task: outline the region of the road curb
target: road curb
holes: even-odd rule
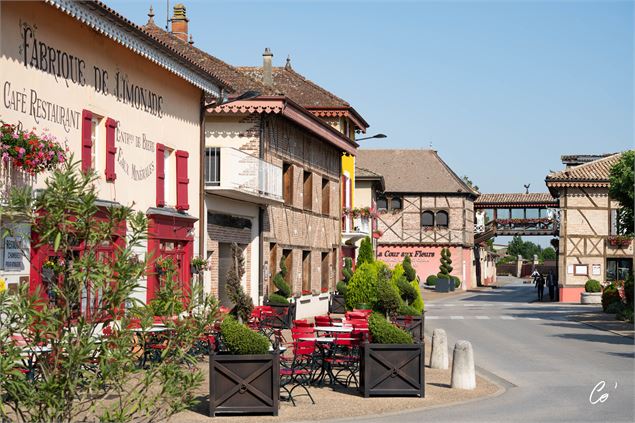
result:
[[[571,320],[575,321],[581,324],[583,324],[596,329],[612,333],[626,338],[633,339],[635,337],[631,335],[627,335],[613,330],[602,327],[602,326],[576,319],[572,316]]]

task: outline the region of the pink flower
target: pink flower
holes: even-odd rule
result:
[[[25,149],[21,147],[20,147],[18,151],[20,155],[21,153],[21,155],[25,154]]]

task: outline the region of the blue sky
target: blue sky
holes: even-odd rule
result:
[[[275,65],[282,66],[290,53],[294,69],[351,103],[371,123],[370,133],[384,132],[388,139],[361,143],[371,148],[426,148],[431,144],[459,175],[467,175],[485,192],[523,192],[523,184],[531,183],[531,191],[545,191],[544,179],[549,170],[561,169],[559,155],[575,153],[605,153],[632,148],[634,135],[633,118],[633,1],[437,1],[390,2],[386,1],[184,1],[196,45],[233,65],[261,65],[264,47],[272,48]],[[149,4],[153,4],[158,24],[165,23],[166,1],[138,1],[106,0],[111,6],[138,24],[146,23]]]

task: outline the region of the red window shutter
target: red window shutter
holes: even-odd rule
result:
[[[163,144],[157,143],[156,146],[156,205],[159,207],[165,206],[165,171],[164,167],[165,161],[164,156],[165,148]]]
[[[115,165],[115,161],[117,149],[115,145],[115,131],[117,126],[117,122],[113,119],[109,118],[106,121],[106,152],[105,171],[106,181],[116,181]]]
[[[187,164],[189,155],[186,151],[178,150],[176,152],[176,179],[177,185],[176,206],[178,210],[189,210],[188,197],[188,186],[189,182],[188,173],[188,168]]]
[[[92,112],[83,109],[82,114],[82,133],[81,156],[81,165],[82,171],[87,171],[91,168],[92,145],[91,135],[92,129]]]

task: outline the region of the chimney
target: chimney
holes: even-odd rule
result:
[[[273,55],[269,48],[265,48],[263,55],[263,84],[268,87],[273,87],[272,64],[272,59]]]
[[[184,5],[178,2],[173,8],[173,15],[171,19],[171,33],[180,39],[186,42],[188,41],[188,24],[189,20],[186,16],[186,9]]]

